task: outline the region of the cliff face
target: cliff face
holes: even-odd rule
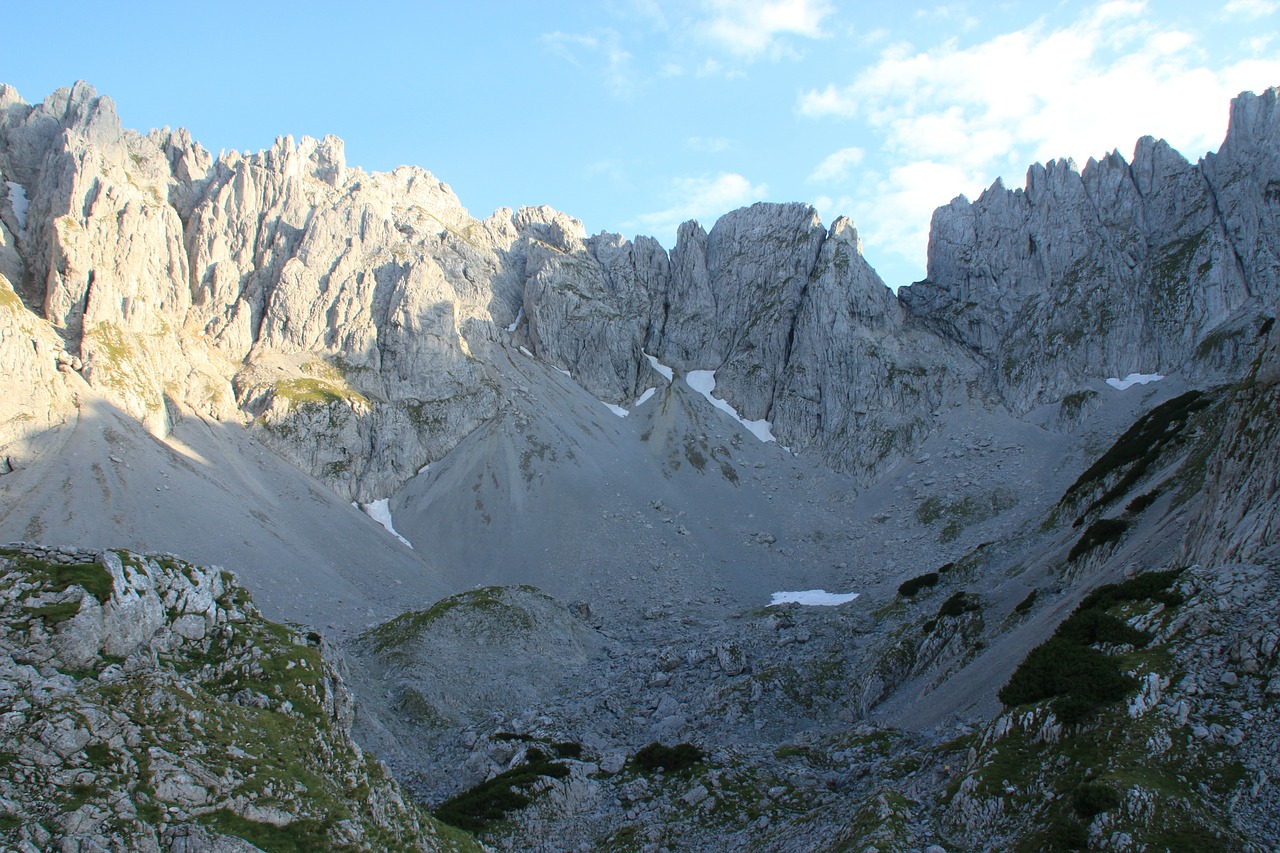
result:
[[[1245,305],[1273,305],[1278,290],[1276,228],[1280,181],[1280,110],[1275,88],[1260,95],[1245,94],[1233,102],[1228,135],[1219,152],[1191,165],[1163,141],[1140,139],[1131,165],[1115,152],[1078,170],[1072,162],[1055,161],[1029,168],[1025,189],[1008,190],[999,181],[972,203],[960,197],[934,213],[926,279],[899,292],[905,306],[937,330],[969,347],[987,366],[1003,400],[1016,412],[1063,397],[1086,377],[1171,372],[1185,365],[1216,327]]]
[[[760,204],[728,214],[708,231],[687,222],[669,255],[651,239],[585,234],[579,222],[548,208],[503,209],[482,222],[470,216],[447,186],[419,168],[374,175],[346,166],[340,139],[281,139],[268,151],[212,157],[183,131],[123,131],[111,101],[79,83],[29,107],[8,87],[0,91],[0,170],[15,189],[0,201],[0,270],[28,310],[55,329],[86,381],[162,434],[181,410],[254,425],[272,446],[349,497],[365,501],[388,494],[499,411],[505,391],[489,365],[493,345],[522,345],[608,403],[627,405],[653,382],[646,353],[681,371],[716,370],[716,390],[747,419],[768,419],[779,441],[867,480],[918,448],[949,404],[995,397],[1016,414],[1062,398],[1092,378],[1181,369],[1232,375],[1252,356],[1250,323],[1273,303],[1280,284],[1277,238],[1280,119],[1276,90],[1237,99],[1223,149],[1193,166],[1162,142],[1142,139],[1132,165],[1115,153],[1078,171],[1070,162],[1031,167],[1024,190],[994,186],[973,203],[958,199],[935,213],[927,279],[892,295],[862,258],[855,228],[845,219],[825,229],[808,206]],[[22,431],[10,418],[5,441]]]

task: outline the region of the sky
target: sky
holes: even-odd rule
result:
[[[583,221],[586,231],[652,235],[672,249],[678,224],[694,218],[709,230],[720,214],[759,201],[811,203],[827,225],[845,215],[857,225],[866,257],[892,288],[924,277],[930,214],[959,194],[974,199],[997,179],[1021,188],[1029,164],[1070,157],[1080,165],[1117,149],[1128,159],[1141,135],[1163,138],[1193,161],[1222,144],[1232,96],[1280,85],[1280,0],[1231,0],[1218,4],[1121,0],[1097,3],[862,3],[820,0],[578,0],[368,3],[232,1],[216,4],[62,2],[14,4],[5,14],[0,77],[31,103],[80,79],[113,98],[127,128],[186,127],[208,150],[260,150],[284,134],[342,137],[349,165],[376,172],[416,164],[450,185],[471,214],[482,219],[498,208],[548,204]]]

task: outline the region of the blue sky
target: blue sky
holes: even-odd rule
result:
[[[826,222],[845,214],[858,225],[866,256],[893,288],[923,276],[930,212],[961,192],[973,198],[998,177],[1020,187],[1030,163],[1068,155],[1081,164],[1117,148],[1128,158],[1141,134],[1163,137],[1193,160],[1221,144],[1231,96],[1280,84],[1280,0],[1233,0],[1219,4],[1118,0],[1101,3],[858,3],[827,0],[646,0],[371,3],[364,8],[329,2],[260,4],[234,1],[220,4],[126,3],[15,4],[6,11],[0,77],[32,102],[81,78],[115,100],[126,127],[186,126],[209,150],[258,150],[283,134],[343,137],[349,165],[375,170],[418,164],[449,184],[472,214],[482,218],[500,206],[549,204],[582,220],[589,233],[651,234],[670,249],[679,222],[695,218],[708,228],[722,213],[758,200],[813,202]]]

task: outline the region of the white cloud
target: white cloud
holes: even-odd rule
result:
[[[721,173],[715,176],[683,177],[672,180],[666,195],[672,202],[668,208],[656,212],[643,214],[627,225],[637,227],[641,233],[651,234],[669,249],[674,246],[676,230],[684,222],[695,218],[708,229],[717,218],[727,212],[760,200],[767,195],[768,190],[765,184],[755,185],[738,173]]]
[[[1022,186],[1022,172],[1031,162],[1070,157],[1081,163],[1117,148],[1128,155],[1138,137],[1148,134],[1163,137],[1193,160],[1222,142],[1231,98],[1244,89],[1259,90],[1280,80],[1280,58],[1267,53],[1214,66],[1193,34],[1153,23],[1144,2],[1120,0],[1094,6],[1069,25],[1051,29],[1043,22],[966,46],[953,39],[921,51],[901,42],[888,47],[848,85],[826,84],[801,93],[796,112],[811,118],[855,119],[880,139],[880,154],[900,165],[882,178],[863,177],[855,196],[862,199],[860,230],[868,245],[922,264],[931,210],[958,193],[974,196],[1002,174],[1012,186]]]
[[[1230,0],[1223,8],[1223,15],[1233,17],[1241,17],[1247,19],[1257,19],[1274,14],[1280,8],[1280,4],[1271,0]]]
[[[823,20],[833,11],[827,0],[705,0],[704,7],[706,14],[698,28],[705,37],[721,48],[736,56],[752,59],[765,55],[776,57],[784,54],[786,50],[782,36],[798,36],[806,38],[821,38],[824,34],[822,27]]]
[[[836,151],[824,158],[806,179],[811,182],[822,182],[839,183],[848,178],[851,170],[862,162],[865,154],[863,149],[855,146],[851,146]]]
[[[695,136],[687,139],[685,145],[691,150],[703,153],[720,153],[730,148],[731,144],[727,138],[721,137],[705,137]]]

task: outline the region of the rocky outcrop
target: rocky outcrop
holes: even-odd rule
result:
[[[1273,328],[1267,337],[1266,346],[1246,380],[1234,391],[1221,417],[1221,434],[1204,464],[1204,500],[1184,546],[1188,561],[1210,563],[1252,560],[1274,555],[1280,536],[1280,460],[1272,450],[1280,440],[1280,334]]]
[[[404,798],[379,764],[365,756],[350,737],[352,702],[334,668],[321,654],[319,636],[301,636],[263,619],[230,573],[163,556],[62,550],[20,545],[0,549],[0,693],[7,711],[0,720],[0,840],[11,849],[125,849],[143,851],[248,851],[269,848],[282,832],[311,849],[383,850],[389,845],[419,851],[460,849],[457,841],[443,840],[434,821]]]
[[[1132,164],[1115,152],[1080,169],[1068,160],[1030,167],[1024,189],[1009,190],[999,181],[972,203],[961,197],[935,212],[932,224],[927,279],[899,292],[909,311],[980,355],[1004,401],[1017,413],[1060,398],[1090,379],[1139,372],[1169,373],[1185,365],[1213,330],[1242,307],[1273,304],[1277,295],[1275,217],[1268,194],[1280,178],[1275,152],[1280,136],[1278,89],[1255,96],[1247,93],[1235,101],[1228,137],[1220,152],[1193,166],[1165,143],[1146,138],[1139,141]]]

